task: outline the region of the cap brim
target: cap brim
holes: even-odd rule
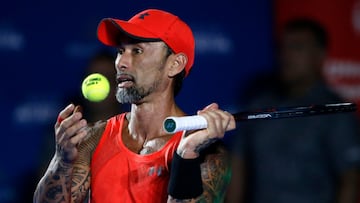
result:
[[[154,34],[139,26],[125,21],[109,18],[105,18],[99,23],[97,31],[98,39],[104,44],[110,46],[115,46],[120,44],[121,42],[125,37],[137,40],[144,41],[159,41],[160,39],[159,37],[154,35]]]

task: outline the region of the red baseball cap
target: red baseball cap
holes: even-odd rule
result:
[[[164,42],[176,53],[183,53],[188,57],[188,61],[185,67],[186,75],[188,75],[194,62],[195,46],[195,42],[193,34],[190,27],[178,17],[166,11],[155,9],[148,9],[137,14],[127,21],[111,18],[105,18],[100,21],[97,32],[98,38],[103,44],[110,46],[114,46],[118,45],[121,39],[121,35],[124,34],[128,37],[144,41],[155,41],[160,40]]]

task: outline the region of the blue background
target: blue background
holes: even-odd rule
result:
[[[19,202],[20,189],[29,181],[38,182],[37,177],[31,172],[36,171],[45,154],[54,152],[44,152],[44,136],[53,136],[52,129],[58,113],[64,106],[64,98],[80,88],[84,69],[90,57],[96,52],[105,48],[96,38],[96,30],[98,22],[105,17],[128,19],[137,12],[149,8],[157,8],[167,10],[179,16],[192,27],[196,41],[196,53],[195,62],[192,72],[185,80],[183,88],[177,99],[180,106],[190,114],[213,102],[218,102],[223,109],[234,112],[242,108],[237,104],[243,99],[239,96],[246,86],[249,79],[260,72],[267,71],[272,67],[273,54],[272,49],[272,2],[267,0],[256,0],[252,1],[240,0],[204,1],[185,0],[181,1],[139,0],[117,1],[34,1],[16,0],[3,2],[0,8],[0,63],[2,92],[0,109],[2,113],[1,119],[0,176],[0,202]],[[32,193],[34,189],[29,185],[28,192]]]

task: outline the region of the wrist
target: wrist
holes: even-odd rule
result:
[[[73,162],[72,161],[65,158],[60,152],[56,152],[54,156],[54,159],[53,159],[57,165],[61,166],[63,168],[72,168],[73,164]]]
[[[194,159],[198,157],[199,157],[199,153],[198,153],[193,150],[178,148],[176,152],[181,158],[186,159]]]
[[[199,157],[192,159],[185,159],[181,157],[176,153],[174,154],[171,166],[170,179],[169,181],[168,192],[171,197],[177,199],[190,199],[195,198],[202,194],[203,190],[201,172],[200,163],[201,165],[201,158]]]
[[[48,170],[52,172],[52,173],[65,174],[70,174],[73,169],[73,164],[67,163],[62,160],[61,157],[60,157],[55,154],[52,159],[49,165]]]
[[[193,143],[188,141],[189,140],[181,140],[181,141],[178,147],[177,148],[176,152],[181,158],[186,159],[194,159],[198,157],[199,157],[199,152],[194,149],[196,149]]]

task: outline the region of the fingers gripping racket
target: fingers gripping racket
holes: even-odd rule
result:
[[[262,109],[255,111],[240,112],[233,114],[236,122],[241,121],[253,120],[264,119],[272,119],[289,118],[311,116],[316,115],[331,114],[338,113],[351,112],[356,111],[356,104],[352,103],[334,103],[332,104],[326,104],[305,106],[291,107],[278,108]],[[207,127],[207,122],[205,118],[199,115],[193,115],[195,116],[173,117],[167,117],[164,121],[163,125],[164,129],[167,133],[173,133],[184,130],[192,130],[203,129]]]

